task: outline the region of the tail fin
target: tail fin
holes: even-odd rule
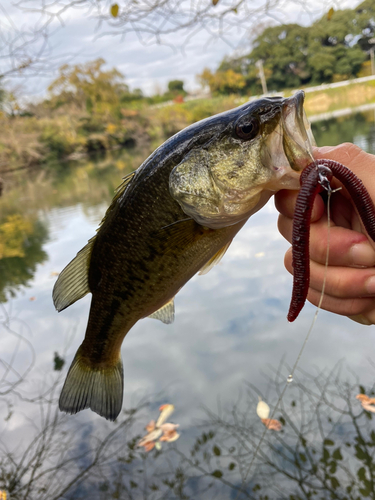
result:
[[[59,400],[59,406],[60,410],[71,414],[74,414],[84,409],[88,408],[109,420],[115,420],[122,408],[123,392],[123,370],[121,358],[115,366],[95,369],[85,364],[80,353],[81,348],[79,348],[68,372]]]

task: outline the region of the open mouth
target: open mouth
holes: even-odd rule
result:
[[[312,147],[316,145],[312,132],[311,127],[308,121],[303,107],[304,95],[304,91],[299,91],[284,102],[281,116],[283,131],[283,147],[291,167],[293,170],[300,171],[313,161]]]

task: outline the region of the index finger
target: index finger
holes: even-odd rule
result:
[[[275,196],[275,205],[277,210],[283,215],[291,219],[293,218],[295,209],[295,205],[298,194],[298,191],[290,190],[282,190],[277,192]],[[320,196],[316,196],[311,217],[311,221],[313,222],[320,219],[324,212],[324,202]]]

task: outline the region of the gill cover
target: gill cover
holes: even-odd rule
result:
[[[299,189],[299,172],[313,160],[312,147],[315,143],[303,109],[304,92],[300,91],[288,100],[280,97],[266,98],[239,107],[234,119],[221,131],[215,134],[202,146],[192,149],[171,172],[169,182],[170,195],[179,203],[183,211],[201,225],[214,229],[229,226],[247,218],[264,206],[272,194],[281,189]]]

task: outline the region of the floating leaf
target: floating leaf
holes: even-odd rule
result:
[[[113,18],[114,16],[114,18],[118,17],[119,11],[119,7],[117,3],[113,4],[110,8],[110,12]]]
[[[154,430],[155,428],[155,422],[156,421],[152,420],[145,426],[145,428],[148,433]]]
[[[282,429],[282,425],[278,420],[274,419],[261,419],[262,423],[270,430],[279,431]]]
[[[170,404],[164,404],[159,407],[159,410],[161,413],[156,423],[156,427],[158,427],[162,425],[173,412],[174,410],[174,405]]]
[[[257,406],[256,412],[260,419],[267,419],[269,416],[270,412],[270,408],[266,402],[265,402],[260,399]]]

